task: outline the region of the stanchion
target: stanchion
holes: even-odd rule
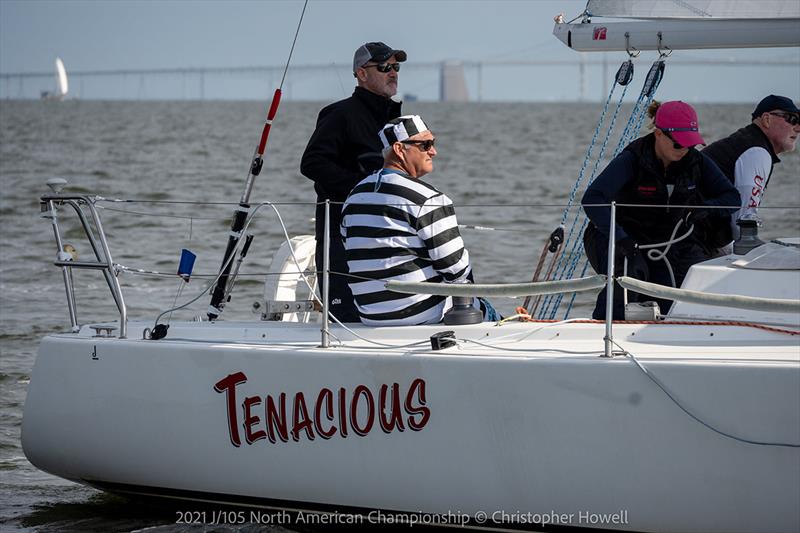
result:
[[[324,241],[323,256],[323,278],[322,311],[323,318],[321,332],[321,347],[326,348],[330,347],[329,330],[329,275],[330,253],[330,200],[326,200],[325,205]]]
[[[612,201],[610,211],[610,223],[608,239],[607,279],[606,292],[606,308],[605,331],[604,342],[605,344],[604,357],[612,357],[613,338],[612,325],[613,324],[614,290],[615,248],[615,231],[616,203]]]

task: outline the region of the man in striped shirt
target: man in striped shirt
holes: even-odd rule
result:
[[[344,204],[341,230],[345,242],[346,256],[351,278],[349,282],[362,323],[370,325],[409,325],[439,323],[452,304],[452,298],[433,295],[408,295],[385,290],[384,283],[389,280],[438,283],[467,283],[471,281],[471,269],[468,252],[460,235],[452,201],[444,194],[419,179],[433,170],[432,158],[438,155],[434,146],[435,137],[418,115],[406,115],[390,121],[379,134],[383,145],[384,167],[357,183]]]

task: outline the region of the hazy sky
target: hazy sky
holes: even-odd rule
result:
[[[424,99],[436,98],[439,72],[413,63],[448,60],[574,59],[575,67],[483,67],[481,92],[485,100],[576,100],[581,94],[578,72],[579,55],[552,37],[553,16],[563,11],[569,19],[583,11],[584,0],[513,1],[495,0],[363,1],[310,0],[293,58],[293,65],[322,64],[331,66],[314,71],[290,70],[286,87],[289,98],[322,100],[342,97],[352,92],[353,80],[349,70],[355,48],[364,41],[381,40],[408,52],[409,60],[400,76],[400,93],[413,93]],[[69,73],[91,70],[284,65],[303,5],[302,0],[237,1],[148,1],[0,0],[0,72],[51,72],[56,55],[62,57]],[[800,98],[800,48],[756,50],[674,52],[673,59],[771,58],[795,62],[789,67],[689,67],[669,64],[660,93],[692,101],[754,101],[771,92]],[[202,81],[195,75],[108,80],[71,78],[71,93],[81,97],[142,98],[198,98]],[[238,74],[216,74],[203,79],[203,95],[208,98],[262,98],[276,86],[280,79]],[[55,82],[45,78],[19,82],[0,82],[1,97],[35,97],[39,90],[52,89]],[[594,101],[606,93],[599,67],[589,67],[587,71],[585,95]],[[478,97],[477,69],[466,69],[466,78],[472,99]],[[655,53],[643,53],[636,66],[640,81],[655,57]],[[625,53],[609,54],[609,62],[615,66],[625,59]],[[601,60],[598,54],[588,54],[587,61]]]

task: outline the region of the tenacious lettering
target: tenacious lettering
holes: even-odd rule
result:
[[[407,428],[420,432],[429,422],[431,415],[426,396],[426,382],[421,378],[414,378],[406,389],[398,383],[382,384],[376,391],[361,383],[350,390],[344,387],[334,388],[323,388],[314,396],[299,391],[288,397],[286,392],[262,395],[245,395],[242,391],[249,378],[242,372],[235,372],[218,381],[213,387],[216,392],[224,395],[227,418],[227,432],[233,446],[238,447],[242,445],[241,433],[244,432],[244,440],[247,445],[254,445],[261,441],[272,443],[286,442],[314,441],[317,435],[326,440],[336,437],[347,438],[350,429],[358,436],[365,437],[377,426],[387,435],[395,431],[402,432]],[[287,404],[291,411],[287,413]]]

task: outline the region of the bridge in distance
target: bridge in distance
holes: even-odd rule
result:
[[[263,99],[263,81],[276,88],[284,71],[284,65],[268,66],[190,67],[98,70],[68,70],[72,97],[91,99]],[[550,75],[557,71],[571,80],[573,88],[572,100],[587,101],[587,79],[592,76],[603,79],[596,99],[604,99],[620,61],[618,55],[587,58],[585,54],[579,54],[576,59],[567,60],[555,59],[495,60],[457,60],[430,62],[410,62],[403,65],[402,87],[408,98],[445,101],[485,101],[487,83],[501,71],[507,78],[509,72],[534,68],[543,75]],[[287,99],[304,100],[321,100],[337,98],[349,94],[353,85],[349,64],[341,63],[291,65],[284,92]],[[41,91],[50,89],[53,84],[54,71],[0,73],[0,99],[37,99]],[[770,68],[798,67],[797,61],[774,59],[760,60],[667,58],[667,68],[707,68],[711,67]],[[637,73],[642,76],[651,62],[643,59],[636,62]],[[238,81],[240,88],[250,85],[254,92],[242,94],[234,88],[233,81]]]

